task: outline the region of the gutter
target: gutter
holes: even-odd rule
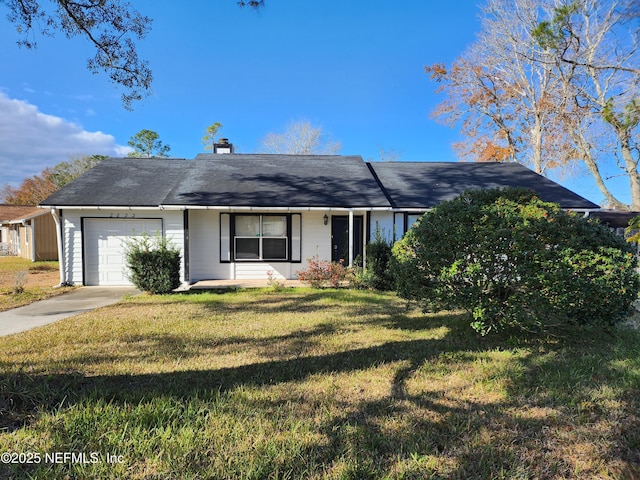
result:
[[[271,207],[215,205],[208,206],[204,205],[166,205],[162,204],[157,206],[82,206],[78,205],[66,206],[42,206],[39,208],[74,210],[93,210],[104,211],[109,210],[132,211],[144,211],[167,210],[179,211],[190,210],[238,211],[248,211],[265,212],[282,211],[291,212],[314,211],[332,211],[341,212],[358,211],[424,213],[432,208],[422,208],[412,207],[408,208],[396,207],[370,207],[366,206],[346,207],[339,207],[335,206],[329,207]]]
[[[39,207],[54,210],[54,209],[77,210],[123,210],[127,211],[142,210],[157,210],[160,206],[89,206],[85,205],[83,206],[75,205],[77,206],[55,205],[48,205]]]
[[[64,256],[63,234],[62,229],[61,219],[61,215],[57,209],[51,206],[51,213],[53,217],[56,226],[57,244],[59,265],[60,277],[60,286],[63,286],[66,282],[64,274],[65,265]]]
[[[377,211],[381,212],[400,211],[424,211],[424,209],[399,209],[391,207],[369,207],[365,206],[355,207],[268,207],[246,206],[227,206],[181,205],[159,205],[160,210],[203,210],[226,211],[246,211],[267,212],[280,211],[291,212],[314,211],[334,211],[338,212],[361,211]]]
[[[316,211],[334,211],[338,212],[361,211],[382,212],[425,213],[434,207],[407,207],[405,208],[396,206],[382,207],[369,207],[365,206],[349,207],[272,207],[214,205],[209,206],[203,205],[166,205],[162,204],[157,206],[81,206],[77,205],[73,206],[41,206],[40,208],[50,209],[51,211],[64,209],[69,210],[94,210],[103,211],[110,210],[133,211],[145,211],[166,210],[173,211],[196,210],[233,211],[245,211],[268,212],[278,211],[289,212]],[[577,213],[583,213],[587,215],[591,212],[600,210],[600,208],[591,209],[587,208],[564,208]],[[8,222],[11,223],[20,223],[18,222]]]

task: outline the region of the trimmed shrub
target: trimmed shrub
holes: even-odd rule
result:
[[[154,237],[144,234],[137,238],[128,241],[125,246],[125,254],[130,274],[130,279],[137,288],[143,291],[155,294],[162,294],[170,292],[180,286],[180,251],[172,246],[160,234]]]
[[[495,189],[486,191],[469,191],[450,201],[444,202],[423,216],[393,248],[392,269],[398,292],[404,298],[421,302],[426,309],[437,310],[463,308],[473,316],[472,327],[483,334],[507,327],[538,330],[563,324],[610,325],[622,320],[628,313],[640,287],[636,260],[631,247],[601,224],[564,211],[558,205],[540,201],[531,191],[523,189]]]
[[[308,267],[296,272],[299,280],[315,288],[320,288],[328,284],[337,289],[346,278],[346,269],[342,263],[333,262],[326,260],[320,260],[317,254],[313,257],[308,259]]]

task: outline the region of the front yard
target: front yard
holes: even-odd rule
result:
[[[428,315],[408,308],[393,295],[359,291],[294,289],[276,292],[266,290],[137,297],[30,332],[3,338],[0,344],[0,478],[140,478],[273,478],[352,479],[373,478],[637,478],[640,474],[640,332],[623,327],[606,334],[583,329],[565,337],[517,339],[507,336],[483,338],[474,334],[461,314]]]
[[[8,256],[0,256],[0,311],[8,310],[70,291],[73,287],[66,287],[58,288],[60,281],[58,262],[32,262],[23,258]]]

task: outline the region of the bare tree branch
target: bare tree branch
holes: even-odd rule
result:
[[[309,154],[330,155],[337,154],[341,148],[341,144],[325,138],[320,127],[314,127],[309,121],[298,121],[287,126],[286,130],[282,133],[268,133],[263,139],[261,143],[265,153],[288,154]]]
[[[35,34],[52,36],[57,32],[62,32],[69,38],[78,36],[86,39],[96,48],[96,54],[86,62],[88,69],[94,73],[105,72],[112,82],[124,88],[121,96],[124,107],[130,110],[134,101],[139,100],[149,93],[153,77],[147,61],[139,59],[135,42],[143,40],[151,28],[152,19],[142,15],[127,0],[0,0],[0,4],[5,4],[8,8],[8,20],[15,25],[19,37],[17,43],[24,48],[36,48]],[[239,6],[246,6],[257,9],[264,5],[264,0],[238,1]]]

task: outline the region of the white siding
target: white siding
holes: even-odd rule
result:
[[[234,279],[230,263],[220,263],[220,212],[204,210],[190,210],[189,215],[189,240],[190,248],[189,252],[190,282],[208,279]]]
[[[405,231],[405,212],[394,212],[394,224],[396,239],[402,238],[406,232]]]
[[[322,260],[331,260],[331,216],[332,212],[318,211],[313,211],[309,212],[303,212],[302,217],[302,263],[297,265],[296,271],[307,267],[307,260],[317,255]],[[324,225],[324,218],[325,213],[329,218],[328,224]]]
[[[308,267],[307,260],[317,255],[320,260],[329,260],[331,256],[331,215],[349,215],[346,211],[301,211],[300,254],[301,262],[220,262],[220,211],[195,209],[189,211],[189,281],[193,283],[201,280],[218,279],[266,279],[268,270],[272,272],[275,278],[296,279],[298,271]],[[372,232],[375,232],[376,220],[386,235],[393,235],[393,213],[389,212],[378,213],[374,212],[372,216]],[[365,211],[357,211],[353,214],[366,218]],[[323,224],[325,214],[328,218],[327,225]],[[225,211],[224,214],[235,213]]]
[[[301,263],[293,262],[236,262],[226,263],[220,262],[220,211],[193,210],[189,211],[189,248],[190,282],[208,279],[267,279],[267,271],[272,271],[274,278],[288,279],[297,278],[297,271],[307,267],[307,259],[317,255],[322,259],[330,259],[330,249],[331,223],[324,225],[323,215],[331,216],[331,212],[326,211],[301,212]]]
[[[64,281],[67,283],[82,284],[83,280],[83,261],[82,257],[83,253],[81,226],[81,211],[63,210],[63,252],[62,267],[64,271]]]
[[[371,228],[370,230],[371,240],[375,240],[376,231],[376,227],[379,228],[380,232],[385,239],[389,241],[394,241],[394,231],[396,241],[399,237],[397,230],[394,226],[394,216],[393,212],[371,212]]]
[[[265,263],[259,262],[238,262],[224,263],[220,261],[220,212],[211,210],[189,210],[189,250],[190,282],[208,279],[234,279],[267,278],[267,272],[272,271],[275,278],[297,278],[297,272],[307,267],[307,260],[317,255],[322,260],[331,259],[331,216],[349,214],[343,211],[301,211],[301,263],[290,262]],[[83,210],[63,210],[63,225],[64,253],[62,261],[65,281],[76,284],[82,284],[84,259],[82,225],[82,218],[153,218],[162,219],[165,235],[182,253],[181,278],[184,279],[184,237],[183,212],[152,209],[135,211],[85,209]],[[376,224],[390,240],[394,230],[394,216],[398,222],[403,218],[402,214],[396,215],[392,212],[371,212],[371,235],[375,234]],[[366,219],[365,211],[356,211],[353,215],[361,215]],[[396,227],[396,237],[404,233]],[[328,218],[327,226],[323,223],[325,214]]]
[[[155,209],[130,211],[89,209],[77,210],[68,210],[62,209],[62,221],[64,248],[63,258],[61,259],[65,282],[82,285],[83,281],[84,250],[83,243],[82,218],[113,218],[162,219],[165,237],[181,251],[181,278],[184,278],[184,244],[183,211],[162,211]]]
[[[234,279],[242,280],[247,279],[268,279],[268,272],[272,272],[273,278],[280,279],[288,279],[292,278],[292,269],[299,270],[299,264],[284,263],[248,262],[235,262],[234,264],[235,274]]]

